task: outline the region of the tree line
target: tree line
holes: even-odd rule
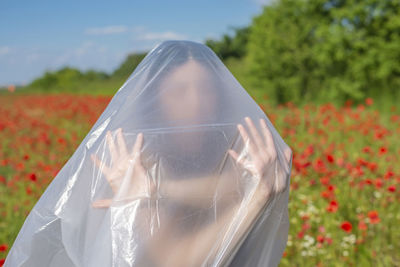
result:
[[[234,58],[243,62],[243,72],[251,87],[261,91],[276,103],[285,103],[289,101],[296,103],[317,100],[343,102],[347,100],[361,101],[367,97],[377,98],[382,96],[399,99],[400,71],[400,1],[380,0],[367,0],[363,1],[349,0],[311,0],[307,1],[293,0],[279,0],[264,6],[260,14],[253,17],[250,25],[243,27],[231,27],[233,34],[224,34],[220,39],[206,39],[204,43],[210,47],[223,61]],[[93,70],[84,72],[69,67],[53,72],[47,72],[41,77],[33,81],[29,86],[51,89],[55,87],[68,88],[79,86],[79,82],[126,79],[147,53],[130,54],[123,63],[113,72],[109,74]]]

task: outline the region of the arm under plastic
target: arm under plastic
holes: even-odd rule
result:
[[[218,266],[228,266],[233,257],[237,251],[240,247],[240,246],[246,238],[252,227],[261,215],[263,210],[265,209],[270,201],[271,196],[267,196],[256,193],[250,202],[246,209],[246,214],[241,222],[239,226],[234,233],[232,239],[226,247],[224,255],[221,260]]]
[[[287,189],[287,183],[283,182],[287,179],[287,174],[282,168],[277,168],[278,177],[269,177],[271,178],[280,179],[284,186],[274,186],[273,190],[265,190],[266,188],[262,185],[255,188],[254,192],[241,202],[228,207],[221,217],[201,231],[200,231],[196,237],[199,243],[195,246],[196,254],[209,256],[211,246],[219,246],[218,253],[212,257],[217,258],[218,266],[228,266],[239,248],[246,238],[253,226],[263,213],[263,212],[268,206],[273,198]],[[221,231],[224,232],[224,238],[219,240],[219,244],[216,244],[215,237],[219,235]]]
[[[190,206],[197,207],[204,207],[208,206],[214,202],[216,197],[220,203],[227,201],[236,193],[237,195],[239,188],[234,178],[227,173],[221,173],[223,174],[212,176],[208,176],[200,178],[195,178],[179,180],[169,180],[162,183],[159,190],[161,195],[184,203]]]
[[[244,239],[254,223],[269,200],[269,196],[264,194],[263,190],[258,187],[254,192],[245,202],[236,203],[226,208],[224,212],[214,221],[193,235],[191,234],[174,244],[170,249],[166,250],[164,245],[162,251],[153,250],[154,259],[159,262],[160,266],[204,266],[204,264],[217,263],[219,267],[228,264],[231,257]]]

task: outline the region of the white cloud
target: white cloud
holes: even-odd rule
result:
[[[5,55],[9,53],[10,53],[11,49],[7,46],[4,46],[0,47],[0,56]]]
[[[134,26],[132,30],[135,32],[141,32],[145,31],[146,27],[144,26],[137,25],[139,26]]]
[[[277,1],[278,0],[251,0],[257,4],[262,6],[266,5],[270,5]]]
[[[85,42],[79,47],[74,50],[73,53],[78,56],[82,56],[86,54],[92,50],[94,48],[95,44],[93,42],[89,41],[88,41],[86,42]]]
[[[85,31],[86,34],[91,35],[104,35],[117,34],[124,33],[128,31],[128,27],[127,27],[123,25],[113,25],[115,26],[111,26],[92,28],[87,28]]]
[[[188,37],[185,35],[170,31],[165,31],[167,32],[158,32],[160,33],[154,32],[146,32],[139,35],[137,39],[142,40],[159,40],[178,39],[185,39]]]
[[[165,40],[170,39],[186,39],[187,37],[186,35],[178,33],[172,31],[158,32],[153,32],[146,29],[146,27],[138,25],[133,27],[130,27],[123,25],[114,26],[109,26],[93,28],[89,28],[85,30],[85,34],[92,35],[106,35],[126,33],[135,33],[136,40],[155,41]]]
[[[66,50],[66,51],[54,59],[53,58],[52,66],[69,65],[73,65],[77,64],[81,66],[86,66],[90,65],[94,62],[98,62],[99,61],[94,59],[99,58],[106,56],[105,53],[107,51],[107,47],[95,43],[91,41],[85,41],[78,47]]]

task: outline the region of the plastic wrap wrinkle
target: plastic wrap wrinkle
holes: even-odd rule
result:
[[[292,159],[292,151],[279,134],[265,113],[234,77],[214,52],[204,44],[186,40],[168,40],[157,44],[140,63],[116,93],[77,149],[43,193],[27,217],[7,256],[4,266],[55,266],[59,267],[76,266],[139,266],[164,267],[175,266],[277,266],[285,248],[289,230],[288,205]]]

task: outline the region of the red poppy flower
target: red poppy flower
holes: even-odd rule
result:
[[[343,223],[342,221],[341,228],[341,229],[347,232],[351,232],[352,228],[352,224],[348,221],[344,221]]]
[[[317,238],[316,238],[319,243],[323,243],[324,241],[324,236],[320,235],[317,235]]]
[[[394,176],[394,173],[391,171],[387,171],[384,177],[386,179],[388,179]]]
[[[362,151],[365,153],[370,153],[371,152],[371,148],[369,146],[365,146],[367,147],[364,147]]]
[[[37,179],[36,174],[34,173],[30,173],[29,175],[29,179],[32,181],[36,181]]]
[[[327,211],[330,212],[336,212],[338,209],[338,202],[336,200],[332,200],[327,208]]]
[[[367,224],[363,221],[359,221],[358,228],[361,230],[366,230],[367,228]]]
[[[328,161],[328,162],[333,163],[334,162],[334,158],[333,155],[329,154],[326,156],[326,157]]]
[[[383,146],[381,147],[380,147],[379,151],[379,155],[385,154],[387,152],[387,148]]]
[[[369,211],[368,214],[369,219],[371,224],[378,224],[376,223],[380,222],[380,217],[379,219],[378,212],[375,210],[371,210],[373,211]]]
[[[382,179],[378,178],[376,179],[375,180],[375,187],[377,188],[381,188],[383,184],[383,183]]]
[[[392,185],[388,187],[388,191],[391,192],[395,192],[396,190],[396,189],[395,185]]]
[[[377,168],[377,164],[373,162],[369,162],[367,166],[371,171],[375,171]]]
[[[28,186],[26,189],[26,194],[30,195],[32,193],[32,189]]]
[[[5,252],[8,248],[7,244],[4,244],[0,245],[0,252]]]
[[[329,177],[325,177],[327,176],[320,178],[320,180],[321,184],[328,185],[330,180]]]
[[[365,180],[365,184],[372,185],[373,184],[373,180],[369,178],[368,178],[366,179]]]
[[[373,99],[370,97],[366,98],[365,101],[366,105],[370,106],[371,105],[373,104]]]
[[[304,237],[304,233],[305,232],[301,231],[299,233],[298,231],[297,237],[300,239]]]

